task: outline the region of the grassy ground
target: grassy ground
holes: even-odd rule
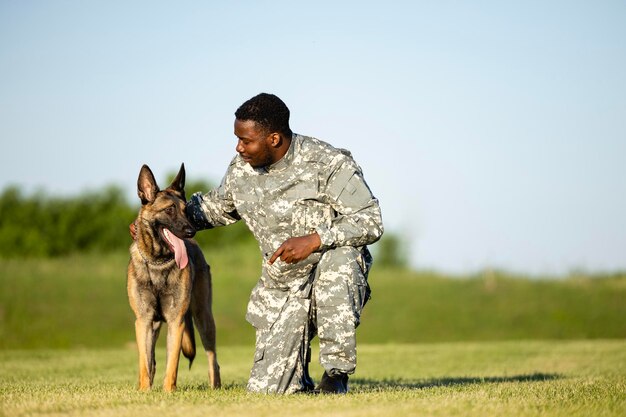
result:
[[[493,340],[626,338],[626,274],[603,278],[580,276],[557,280],[523,279],[495,272],[489,272],[462,279],[455,279],[431,273],[380,268],[375,265],[369,278],[374,297],[366,307],[359,333],[359,340],[366,343],[409,343]],[[133,316],[126,296],[126,268],[128,253],[122,252],[106,255],[78,255],[54,259],[0,260],[0,349],[23,349],[123,347],[134,340]],[[214,307],[220,345],[250,345],[254,343],[253,329],[243,320],[249,293],[259,276],[260,260],[254,244],[239,248],[204,251],[213,269],[215,294]]]
[[[540,341],[367,345],[360,345],[358,373],[351,380],[351,394],[339,397],[298,395],[283,397],[248,394],[244,390],[253,347],[222,347],[219,353],[225,387],[218,391],[208,391],[206,381],[206,359],[198,358],[191,371],[181,368],[179,375],[179,391],[166,395],[159,386],[147,394],[135,390],[136,352],[131,349],[34,350],[0,351],[0,416],[150,416],[284,416],[292,415],[323,416],[574,416],[625,416],[626,410],[626,341],[597,340],[593,341]],[[157,377],[160,383],[163,374],[164,352],[158,350]],[[321,371],[317,366],[312,372],[318,376]]]
[[[139,416],[148,415],[223,416],[275,416],[301,414],[309,416],[494,416],[626,416],[626,274],[604,277],[574,276],[558,280],[526,279],[496,272],[485,272],[472,277],[447,277],[431,273],[373,267],[370,279],[374,297],[365,310],[358,336],[360,342],[358,373],[351,380],[351,393],[344,397],[295,396],[279,397],[248,394],[245,390],[254,344],[253,330],[244,320],[247,298],[259,274],[260,261],[254,245],[236,249],[204,251],[213,269],[215,294],[214,309],[218,330],[218,346],[225,388],[214,392],[206,390],[206,360],[199,356],[190,372],[181,361],[178,392],[166,395],[159,386],[163,376],[163,330],[157,357],[157,386],[150,394],[135,391],[137,370],[133,318],[126,296],[127,253],[77,255],[54,259],[0,260],[0,416]],[[312,372],[318,379],[322,371],[317,365]]]

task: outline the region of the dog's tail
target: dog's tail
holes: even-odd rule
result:
[[[192,317],[191,308],[185,315],[185,326],[182,337],[182,350],[183,354],[189,361],[189,368],[191,368],[194,359],[196,354],[196,350],[195,337]]]

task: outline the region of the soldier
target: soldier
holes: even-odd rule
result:
[[[383,232],[380,207],[364,180],[361,169],[346,150],[335,148],[320,140],[292,133],[289,124],[289,110],[282,100],[274,95],[262,93],[243,103],[235,113],[234,132],[238,139],[236,153],[219,187],[205,194],[195,193],[187,204],[187,215],[198,230],[228,225],[242,219],[256,238],[264,259],[261,276],[250,297],[246,318],[256,330],[256,351],[247,389],[254,392],[273,393],[313,392],[346,393],[348,376],[354,372],[356,365],[356,345],[355,330],[359,323],[361,311],[370,294],[367,278],[372,258],[366,246],[378,240]],[[310,357],[310,340],[316,333],[319,337],[321,363],[325,371],[316,390],[308,372]]]

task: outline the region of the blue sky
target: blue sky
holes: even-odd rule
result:
[[[381,204],[386,227],[407,239],[413,266],[452,272],[472,272],[487,266],[531,273],[565,273],[573,269],[609,271],[626,267],[626,3],[616,1],[432,2],[410,1],[281,2],[273,1],[208,2],[120,1],[0,1],[0,189],[15,183],[29,192],[42,189],[49,193],[68,195],[114,183],[124,187],[132,199],[139,167],[148,162],[159,179],[185,161],[189,177],[219,181],[234,153],[233,112],[244,100],[262,91],[278,94],[291,108],[293,130],[351,150]]]

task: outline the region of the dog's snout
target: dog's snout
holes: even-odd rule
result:
[[[185,236],[185,238],[191,238],[195,236],[196,230],[191,226],[185,226],[183,230],[183,232]]]

